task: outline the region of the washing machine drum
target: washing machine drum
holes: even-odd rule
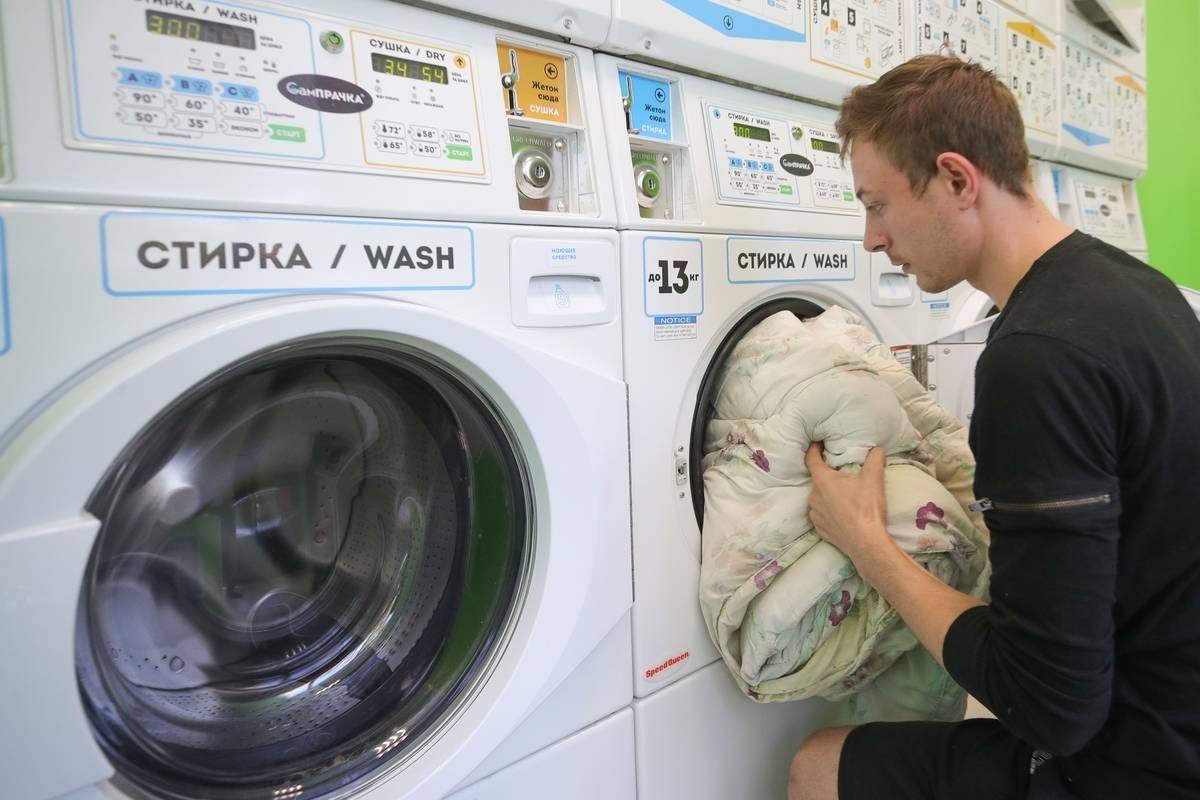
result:
[[[160,796],[198,798],[310,797],[334,791],[398,760],[449,715],[484,672],[500,631],[513,609],[528,535],[527,485],[514,447],[496,413],[460,379],[428,360],[381,346],[311,343],[281,348],[204,383],[151,423],[109,471],[88,506],[102,522],[81,593],[76,646],[78,682],[95,734],[122,776]]]

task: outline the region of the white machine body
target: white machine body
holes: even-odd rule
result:
[[[402,735],[379,742],[381,768],[345,791],[347,797],[434,800],[459,789],[489,800],[511,797],[511,780],[536,761],[546,778],[541,792],[599,799],[633,783],[630,712],[631,603],[628,475],[611,467],[627,461],[627,420],[620,323],[619,239],[591,51],[576,46],[381,0],[318,2],[109,3],[0,2],[7,75],[45,75],[45,80],[8,81],[0,208],[0,385],[0,559],[5,585],[0,631],[24,655],[0,668],[10,692],[0,730],[6,796],[24,799],[126,797],[129,790],[96,744],[75,680],[75,630],[81,583],[102,520],[88,511],[87,502],[109,466],[159,414],[202,381],[289,342],[345,337],[443,364],[502,418],[527,473],[531,516],[520,590],[481,672],[443,719],[401,748]],[[584,793],[570,768],[585,748],[592,741],[609,774]]]
[[[768,301],[802,297],[821,307],[837,304],[855,311],[890,345],[912,344],[919,316],[930,313],[912,279],[861,246],[863,219],[848,170],[840,164],[837,137],[831,132],[834,111],[637,63],[599,56],[598,70],[621,229],[626,378],[629,385],[635,594],[634,625],[635,694],[645,697],[716,659],[697,606],[700,530],[693,507],[690,446],[700,385],[722,341],[743,318]]]

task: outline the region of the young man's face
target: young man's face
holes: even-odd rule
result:
[[[870,141],[854,141],[849,154],[857,194],[865,208],[864,246],[871,252],[885,252],[893,265],[904,265],[904,271],[915,276],[919,287],[926,292],[941,293],[967,278],[972,249],[967,230],[956,224],[959,215],[935,177],[920,196],[915,195],[906,175],[891,164]]]

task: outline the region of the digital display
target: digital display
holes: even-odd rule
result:
[[[771,141],[770,129],[734,122],[733,127],[734,135],[738,137],[763,141]]]
[[[394,57],[379,53],[371,53],[372,69],[377,72],[390,75],[441,84],[448,84],[448,72],[446,68],[432,64]]]
[[[836,154],[840,154],[840,146],[837,142],[815,138],[810,138],[811,145],[814,151]]]
[[[187,40],[255,50],[256,46],[255,32],[251,28],[192,18],[169,13],[146,10],[146,26],[148,31],[155,33]]]

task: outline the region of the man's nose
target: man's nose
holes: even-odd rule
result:
[[[872,252],[880,252],[886,250],[889,243],[888,238],[868,220],[864,234],[864,248]]]

